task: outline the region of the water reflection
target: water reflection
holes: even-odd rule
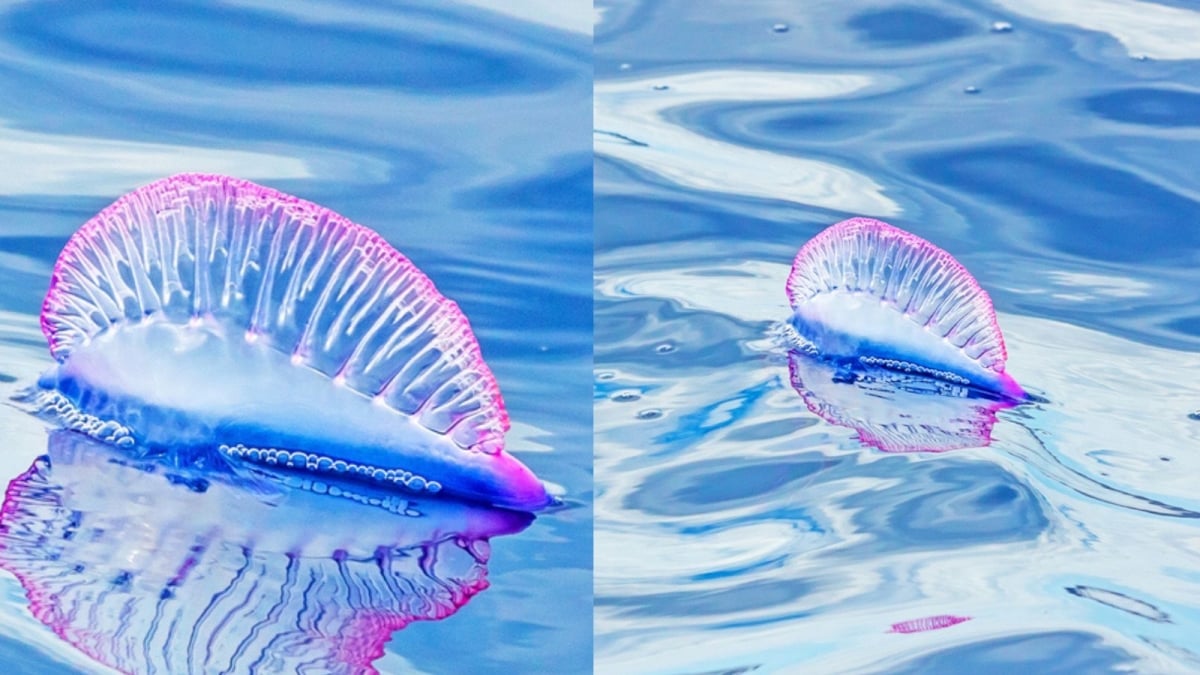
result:
[[[989,446],[997,411],[1015,406],[1013,402],[987,398],[966,387],[922,376],[900,373],[876,367],[860,366],[852,370],[796,352],[789,354],[789,373],[792,386],[803,398],[809,410],[830,423],[856,430],[862,443],[885,452],[940,452],[971,447]]]
[[[990,446],[998,412],[1018,406],[1015,401],[989,398],[973,389],[931,378],[862,365],[851,368],[792,351],[787,356],[792,387],[800,394],[809,410],[831,424],[855,430],[862,445],[888,453],[940,452]],[[1198,518],[1200,514],[1181,506],[1135,494],[1073,468],[1028,425],[1030,416],[1013,414],[1011,428],[1019,432],[1020,441],[1006,445],[1005,451],[1037,466],[1061,484],[1086,497],[1127,508],[1173,517]],[[977,466],[975,476],[962,481],[960,495],[981,494],[995,495],[981,474],[988,470]],[[970,529],[978,535],[987,529],[979,526],[995,513],[993,504],[984,504]],[[1048,402],[1035,396],[1034,407]],[[1012,491],[1005,487],[1003,495]]]
[[[9,484],[0,514],[0,566],[16,575],[25,589],[33,615],[66,641],[98,662],[125,672],[364,672],[381,654],[392,633],[414,621],[445,619],[487,587],[488,538],[518,532],[530,523],[532,516],[442,500],[406,499],[367,487],[314,482],[300,476],[204,477],[146,462],[136,462],[72,431],[52,432],[47,453]]]

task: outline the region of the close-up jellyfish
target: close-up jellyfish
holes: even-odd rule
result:
[[[123,197],[83,226],[58,257],[40,320],[57,364],[40,379],[33,404],[64,426],[125,448],[136,457],[181,453],[196,461],[258,464],[379,483],[416,493],[441,493],[499,506],[535,511],[551,503],[540,481],[502,447],[509,422],[496,381],[485,363],[466,317],[408,260],[375,233],[315,204],[248,182],[223,176],[186,174],[157,181]]]

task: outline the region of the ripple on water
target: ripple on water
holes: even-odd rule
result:
[[[879,477],[881,483],[877,487],[860,491],[842,500],[841,505],[854,513],[853,518],[857,531],[873,535],[870,541],[860,546],[863,553],[888,554],[908,550],[930,549],[947,551],[971,546],[1035,540],[1050,528],[1050,520],[1035,492],[998,466],[984,462],[967,462],[946,458],[915,462],[898,470],[889,458],[862,467],[859,475]]]
[[[606,607],[618,609],[622,613],[652,617],[694,616],[700,617],[724,615],[758,611],[764,608],[786,605],[809,595],[813,590],[813,583],[802,579],[766,580],[740,584],[735,587],[709,590],[685,590],[628,598],[619,598],[605,601]]]
[[[1200,93],[1182,90],[1144,87],[1136,87],[1101,93],[1084,99],[1084,104],[1088,111],[1110,120],[1153,127],[1200,127]]]
[[[624,507],[652,515],[677,517],[708,513],[717,515],[726,510],[744,506],[753,506],[769,501],[786,489],[800,490],[820,473],[834,469],[840,462],[817,455],[785,460],[748,460],[744,458],[699,461],[672,467],[647,476],[639,488],[628,495]]]
[[[898,7],[890,9],[867,11],[854,16],[846,24],[848,28],[857,32],[862,40],[874,46],[883,48],[910,47],[945,42],[961,38],[973,32],[975,28],[969,21],[943,13],[919,7]]]
[[[1164,212],[1187,213],[1195,209],[1192,200],[1148,181],[1134,173],[1076,157],[1039,145],[996,145],[914,154],[908,164],[916,174],[934,182],[954,183],[960,192],[977,195],[999,208],[1019,204],[1057,222],[1087,223],[1087,235],[1071,228],[1035,227],[1029,232],[1053,251],[1095,260],[1131,263],[1150,261],[1177,263],[1192,256],[1191,250],[1200,247],[1200,228],[1179,228],[1174,220],[1161,217]],[[1013,175],[1023,176],[1021,181],[1008,180]]]
[[[370,85],[413,88],[444,93],[460,92],[475,94],[488,90],[509,92],[526,87],[551,88],[567,78],[569,74],[494,46],[488,33],[438,21],[438,13],[428,13],[425,28],[378,30],[359,23],[341,24],[291,18],[284,13],[226,6],[215,12],[211,7],[178,3],[149,3],[134,13],[107,5],[31,2],[6,15],[9,39],[27,49],[64,60],[80,59],[123,68],[134,66],[156,71],[261,82],[293,82]]]

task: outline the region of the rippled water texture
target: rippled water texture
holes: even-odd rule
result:
[[[994,3],[601,2],[596,25],[596,655],[598,672],[1191,672],[1200,669],[1200,498],[1197,493],[1200,387],[1192,375],[1200,365],[1196,162],[1200,79],[1194,64],[1199,14],[1182,3],[1001,1]],[[992,294],[1009,346],[1008,372],[1043,401],[1013,407],[907,400],[798,368],[775,335],[790,312],[783,287],[795,250],[823,228],[853,214],[881,218],[933,241],[956,256]],[[900,442],[918,427],[932,452],[912,452]]]
[[[303,658],[327,673],[339,663],[373,665],[383,672],[587,672],[591,666],[591,419],[587,383],[591,356],[591,9],[584,3],[503,2],[504,14],[478,7],[488,3],[258,2],[141,4],[20,2],[0,13],[0,394],[6,400],[51,363],[36,320],[57,253],[75,228],[118,196],[150,180],[181,171],[231,173],[317,202],[377,231],[410,258],[468,315],[514,422],[506,444],[541,477],[566,497],[567,506],[533,520],[361,494],[363,500],[203,479],[157,466],[129,467],[70,434],[49,436],[43,423],[8,405],[0,406],[0,478],[9,490],[0,522],[0,659],[9,673],[111,672],[102,663],[133,670],[163,652],[204,645],[192,663],[295,670],[279,658]],[[163,653],[158,672],[179,672],[181,662]]]

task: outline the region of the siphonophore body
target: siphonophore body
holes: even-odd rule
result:
[[[1016,401],[1024,400],[1027,394],[1005,370],[1007,352],[990,297],[963,266],[947,252],[914,235],[877,220],[856,217],[831,226],[804,245],[796,256],[786,285],[793,312],[791,323],[799,340],[798,348],[811,356],[849,368],[874,367],[931,378],[970,389],[979,394]]]
[[[353,480],[422,495],[440,493],[515,510],[537,510],[552,502],[540,480],[503,447],[509,420],[497,385],[464,315],[417,267],[374,232],[320,206],[249,182],[225,176],[186,174],[157,181],[120,198],[73,234],[57,261],[42,311],[42,327],[56,362],[31,394],[38,410],[65,426],[140,455],[185,457],[184,464],[260,465]]]

